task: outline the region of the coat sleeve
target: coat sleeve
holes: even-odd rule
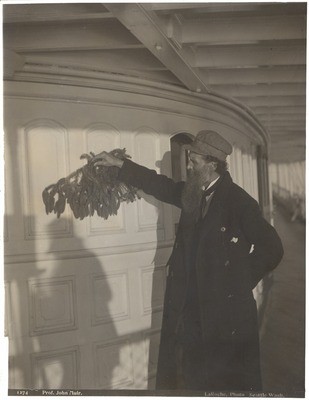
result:
[[[130,160],[125,160],[123,165],[120,170],[118,178],[122,181],[144,191],[144,192],[153,196],[159,200],[176,206],[181,208],[181,193],[185,182],[175,182],[171,179],[163,175],[157,174],[155,170],[151,170],[135,163]]]
[[[257,284],[265,275],[278,266],[283,256],[283,248],[281,240],[273,226],[270,225],[263,217],[258,203],[253,198],[242,214],[242,228],[248,242],[254,245],[254,250],[250,253],[249,258],[250,260],[249,267],[251,271],[252,283],[252,288],[254,288]]]

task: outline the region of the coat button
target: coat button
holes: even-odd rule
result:
[[[228,260],[224,263],[224,264],[227,268],[230,264],[229,260]]]
[[[231,333],[232,335],[236,334],[236,329],[234,329]]]
[[[233,298],[235,296],[233,294],[229,294],[228,297],[229,298]]]
[[[224,232],[226,231],[226,227],[222,226],[224,227],[221,227],[221,231]]]

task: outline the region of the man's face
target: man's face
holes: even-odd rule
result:
[[[207,185],[212,180],[215,168],[215,166],[213,162],[209,162],[205,160],[205,158],[201,155],[190,151],[189,155],[189,159],[187,167],[188,173],[188,179],[192,180],[193,176],[196,180],[198,177],[199,183],[200,181],[201,186],[205,184]]]
[[[202,188],[203,185],[206,186],[214,179],[214,172],[216,167],[216,163],[206,161],[204,157],[196,153],[190,152],[189,156],[189,160],[187,168],[188,172],[188,178],[185,184],[182,194],[182,205],[184,210],[189,213],[196,217],[199,212],[201,198],[203,193]]]

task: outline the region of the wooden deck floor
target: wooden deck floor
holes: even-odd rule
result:
[[[261,353],[262,371],[264,391],[292,393],[290,397],[298,397],[304,392],[305,360],[305,224],[298,222],[290,222],[288,215],[278,209],[275,215],[275,226],[283,242],[285,252],[283,260],[273,274],[274,281],[269,294],[264,314],[261,332]]]

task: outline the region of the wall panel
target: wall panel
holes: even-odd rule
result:
[[[93,348],[94,354],[95,366],[97,385],[98,388],[103,388],[107,389],[111,388],[116,389],[122,389],[134,384],[134,380],[133,361],[131,343],[127,340],[123,341],[119,341],[116,343],[96,343]]]
[[[36,353],[32,354],[31,360],[32,362],[32,388],[43,389],[75,389],[79,387],[79,352],[78,347],[74,346],[60,351],[51,351]]]
[[[121,147],[120,141],[121,141],[120,133],[117,128],[109,124],[103,123],[96,123],[90,125],[85,132],[87,153],[92,152],[96,154],[103,150],[108,152],[114,149]],[[120,231],[124,232],[124,209],[121,205],[116,216],[111,216],[106,220],[99,218],[95,212],[93,217],[88,220],[88,225],[89,235],[98,235],[108,233],[116,233]]]
[[[141,274],[142,303],[142,308],[144,316],[145,315],[163,310],[163,301],[165,289],[166,279],[166,270],[165,266],[155,266],[157,267],[149,266],[151,267],[142,268],[140,272]]]
[[[159,172],[155,164],[160,160],[159,145],[159,135],[154,130],[147,127],[143,127],[138,130],[135,136],[135,157],[137,162],[150,168],[155,169]],[[163,207],[161,203],[152,197],[143,194],[143,198],[137,203],[138,213],[138,231],[156,230],[158,234],[158,240],[164,240],[163,221]]]
[[[33,279],[29,281],[30,313],[30,335],[47,334],[67,330],[77,329],[78,325],[77,320],[76,299],[75,278],[74,276],[69,276],[39,280],[41,279],[35,280]]]
[[[32,239],[36,237],[60,237],[71,236],[72,230],[67,209],[65,212],[66,219],[62,218],[50,225],[50,217],[46,215],[44,205],[42,201],[42,191],[46,186],[46,182],[55,183],[61,178],[67,176],[68,172],[68,142],[66,129],[57,122],[50,120],[36,120],[26,125],[24,131],[24,170],[25,186],[24,184],[25,195],[23,207],[24,211],[25,239]],[[40,173],[44,170],[44,174]]]
[[[110,273],[106,275],[96,275],[91,277],[91,282],[93,298],[92,319],[92,324],[95,325],[107,322],[116,321],[130,318],[130,301],[129,294],[128,277],[126,272],[120,272],[118,273]]]

